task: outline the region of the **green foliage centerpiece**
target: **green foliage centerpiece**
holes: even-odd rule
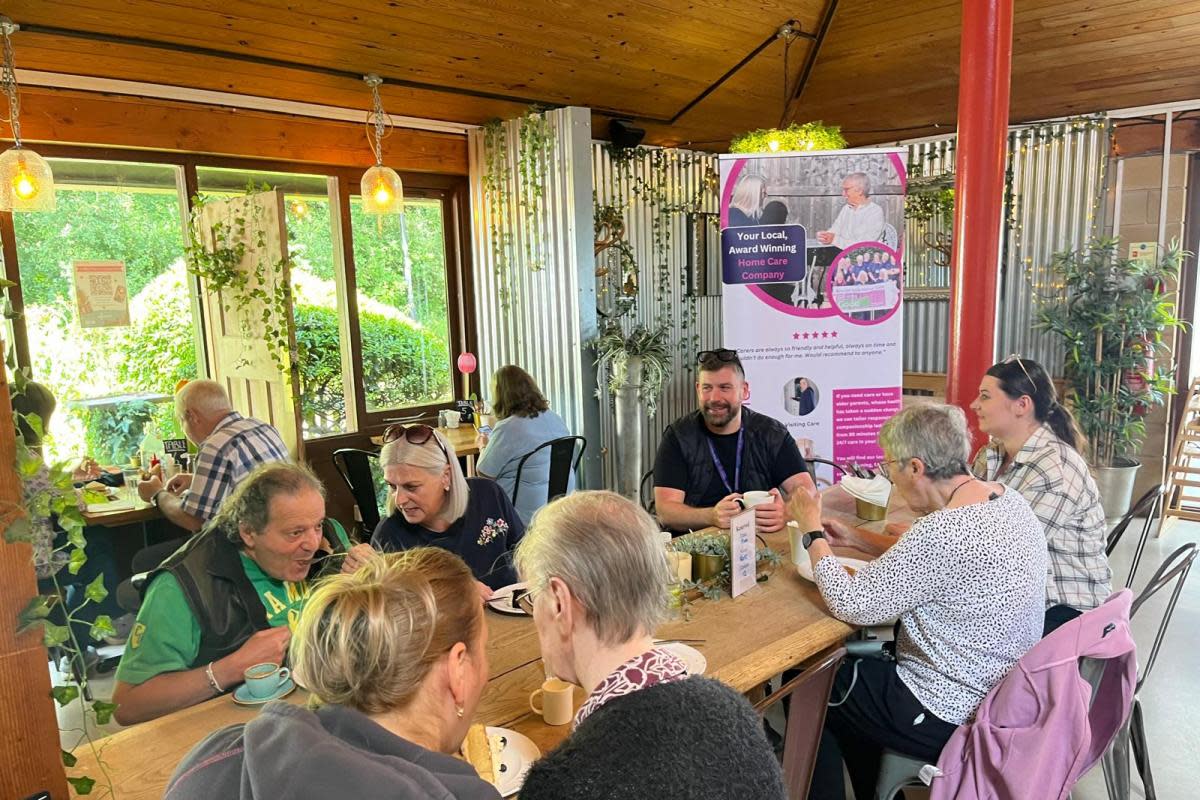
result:
[[[684,582],[684,591],[693,598],[718,599],[729,592],[731,579],[729,564],[731,546],[729,533],[697,532],[675,538],[670,545],[671,550],[692,554],[693,562],[693,580]],[[756,560],[760,566],[765,565],[771,569],[759,573],[757,580],[761,582],[766,581],[775,567],[782,563],[782,556],[776,551],[769,547],[759,538],[760,545],[756,550]]]
[[[785,128],[769,128],[750,131],[733,138],[730,143],[729,152],[735,153],[805,152],[815,150],[837,150],[847,147],[847,141],[840,131],[840,126],[828,126],[819,121],[800,124],[795,123]]]

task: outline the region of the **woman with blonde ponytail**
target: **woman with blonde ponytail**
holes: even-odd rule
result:
[[[165,797],[174,800],[198,798],[329,798],[432,800],[496,800],[500,794],[465,761],[456,758],[487,680],[486,627],[471,571],[459,557],[444,549],[428,547],[370,557],[358,571],[326,578],[308,600],[290,650],[295,677],[311,692],[316,711],[283,701],[270,702],[252,722],[213,733],[191,751],[173,774]]]
[[[992,441],[975,455],[974,472],[981,480],[998,481],[1021,492],[1046,530],[1049,559],[1045,634],[1084,611],[1100,606],[1111,592],[1111,573],[1106,554],[1106,523],[1098,490],[1081,452],[1085,441],[1070,411],[1060,403],[1052,380],[1043,367],[1032,359],[1012,356],[988,369],[980,384],[979,395],[970,407],[978,417],[980,430],[990,435]]]

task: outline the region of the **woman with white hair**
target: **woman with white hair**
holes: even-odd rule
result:
[[[669,574],[655,521],[642,508],[613,492],[580,491],[555,501],[540,510],[516,553],[518,571],[530,588],[519,602],[534,617],[546,670],[563,680],[580,685],[589,693],[569,738],[531,767],[520,792],[522,800],[601,797],[613,800],[717,798],[771,800],[785,797],[781,773],[759,719],[747,701],[723,683],[688,674],[683,664],[669,652],[655,648],[652,636],[666,609]]]
[[[435,429],[425,425],[393,425],[386,430],[380,458],[388,488],[388,516],[381,520],[369,544],[353,547],[342,566],[345,572],[353,572],[377,551],[399,551],[421,546],[437,546],[455,553],[468,564],[480,585],[480,594],[487,598],[493,590],[515,582],[510,553],[525,533],[525,524],[500,486],[489,478],[465,478],[460,465],[446,441]]]
[[[899,538],[868,534],[838,523],[822,528],[820,498],[794,492],[787,511],[800,527],[820,593],[833,616],[855,625],[876,625],[899,618],[894,660],[860,660],[844,663],[835,679],[809,798],[845,800],[841,762],[846,762],[857,799],[872,798],[884,747],[934,764],[955,727],[970,721],[983,698],[1041,637],[1048,552],[1041,524],[1019,492],[975,478],[968,467],[970,440],[964,413],[951,405],[927,404],[907,407],[885,423],[878,438],[885,455],[881,468],[919,519]],[[834,556],[829,543],[875,552],[879,556],[851,576]]]

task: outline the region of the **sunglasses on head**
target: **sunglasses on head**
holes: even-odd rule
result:
[[[394,424],[385,429],[383,436],[383,443],[385,444],[397,441],[402,438],[413,445],[423,445],[432,439],[449,462],[450,458],[447,450],[435,434],[435,429],[427,425],[421,424],[410,425]]]
[[[697,363],[700,364],[714,360],[725,363],[738,363],[740,360],[737,351],[731,349],[722,348],[711,350],[703,350],[698,352],[696,358]]]

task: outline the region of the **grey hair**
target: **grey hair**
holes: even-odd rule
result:
[[[244,477],[222,502],[217,513],[208,523],[209,527],[217,529],[233,543],[241,545],[240,531],[243,525],[256,534],[261,533],[270,521],[270,502],[277,496],[295,496],[306,490],[316,491],[325,499],[326,493],[322,482],[307,465],[288,462],[270,462],[257,467]]]
[[[180,389],[175,398],[176,409],[181,413],[190,410],[198,412],[206,417],[219,413],[232,411],[233,407],[228,394],[225,389],[220,383],[210,380],[192,380]]]
[[[420,445],[409,442],[403,436],[384,445],[380,453],[380,464],[382,468],[392,465],[405,465],[422,469],[439,478],[448,462],[450,470],[450,483],[442,509],[438,516],[447,523],[452,523],[464,515],[468,505],[469,487],[453,448],[435,428],[433,435],[441,443],[442,449],[431,439]],[[395,512],[394,493],[389,493],[386,510],[389,515]]]
[[[861,172],[856,172],[846,175],[846,179],[854,181],[857,185],[859,189],[864,195],[869,197],[871,194],[871,185],[869,176],[865,173]]]
[[[901,461],[912,458],[920,459],[924,463],[927,477],[938,480],[969,474],[970,438],[965,413],[956,406],[929,403],[910,406],[903,409],[884,423],[879,434],[879,444],[889,456]]]
[[[555,576],[565,583],[583,607],[586,623],[602,643],[611,646],[622,644],[641,634],[652,634],[664,618],[667,602],[667,584],[670,577],[657,523],[646,511],[626,498],[610,491],[579,491],[555,501],[539,510],[515,551],[515,563],[519,574],[535,591]]]

